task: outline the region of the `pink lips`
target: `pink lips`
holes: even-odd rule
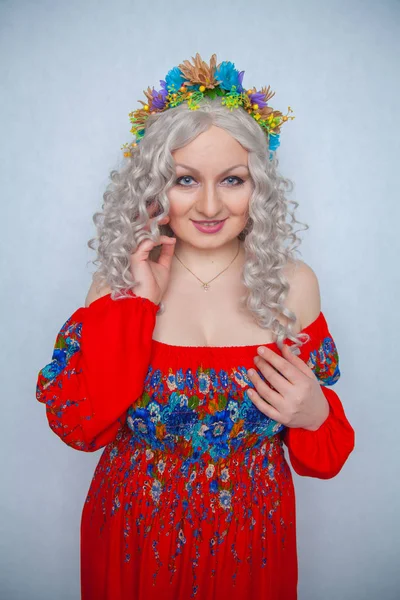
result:
[[[206,233],[214,233],[218,232],[222,229],[226,219],[213,226],[204,226],[202,222],[198,222],[192,221],[195,227],[200,231]]]

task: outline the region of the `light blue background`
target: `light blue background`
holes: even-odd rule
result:
[[[56,334],[69,315],[84,303],[94,267],[85,263],[95,257],[85,244],[95,233],[91,215],[100,209],[110,170],[119,166],[121,144],[131,140],[128,112],[136,108],[148,85],[156,87],[169,69],[199,52],[206,61],[216,51],[218,61],[231,60],[244,72],[244,87],[269,85],[277,92],[272,105],[284,113],[290,104],[297,118],[281,128],[280,172],[296,181],[291,197],[300,203],[296,218],[311,225],[301,247],[302,257],[318,274],[322,296],[322,307],[339,351],[342,376],[335,389],[356,432],[356,448],[338,477],[327,481],[296,477],[299,567],[299,600],[393,600],[400,597],[399,541],[399,262],[399,83],[398,74],[400,5],[394,1],[243,1],[162,2],[162,1],[0,1],[1,168],[1,305],[2,310],[1,379],[2,383],[1,568],[0,597],[5,600],[76,600],[79,596],[79,531],[81,510],[100,453],[84,454],[63,445],[48,427],[44,407],[35,400],[36,373],[50,360]]]

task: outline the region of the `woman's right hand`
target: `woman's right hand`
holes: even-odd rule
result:
[[[133,289],[133,293],[139,296],[144,297],[156,304],[160,303],[168,285],[172,260],[174,254],[174,250],[176,239],[165,235],[160,235],[160,244],[155,243],[148,238],[139,244],[135,252],[131,254],[130,260],[132,276],[137,283]],[[149,258],[150,251],[156,246],[162,244],[161,251],[157,261],[154,261]],[[171,219],[167,216],[160,221],[160,224],[165,224]]]

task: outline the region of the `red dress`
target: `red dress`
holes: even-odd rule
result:
[[[328,418],[317,431],[285,427],[262,414],[249,399],[246,390],[253,385],[246,375],[259,346],[201,347],[179,347],[152,340],[158,305],[138,295],[113,301],[109,294],[75,311],[58,333],[51,362],[38,373],[37,399],[45,405],[50,428],[73,449],[89,452],[105,447],[95,471],[83,509],[81,524],[81,578],[82,600],[215,600],[225,596],[232,600],[296,600],[298,573],[297,569],[295,495],[291,472],[282,447],[286,444],[293,469],[300,475],[328,479],[338,474],[354,447],[354,430],[347,419],[338,395],[326,386],[334,384],[340,376],[337,350],[322,312],[304,331],[311,338],[301,349],[300,357],[315,371],[331,409]],[[281,353],[275,342],[266,345]]]

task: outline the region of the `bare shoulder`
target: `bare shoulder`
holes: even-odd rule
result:
[[[293,304],[296,308],[297,315],[300,322],[301,330],[313,322],[319,315],[321,311],[321,300],[319,282],[316,274],[312,268],[305,262],[297,259],[297,260],[288,264],[286,272],[290,285],[290,293],[293,299]]]
[[[88,307],[91,303],[100,298],[110,293],[111,293],[112,289],[108,286],[103,284],[101,288],[99,283],[96,278],[96,274],[94,273],[92,283],[91,285],[85,301],[85,307]]]

